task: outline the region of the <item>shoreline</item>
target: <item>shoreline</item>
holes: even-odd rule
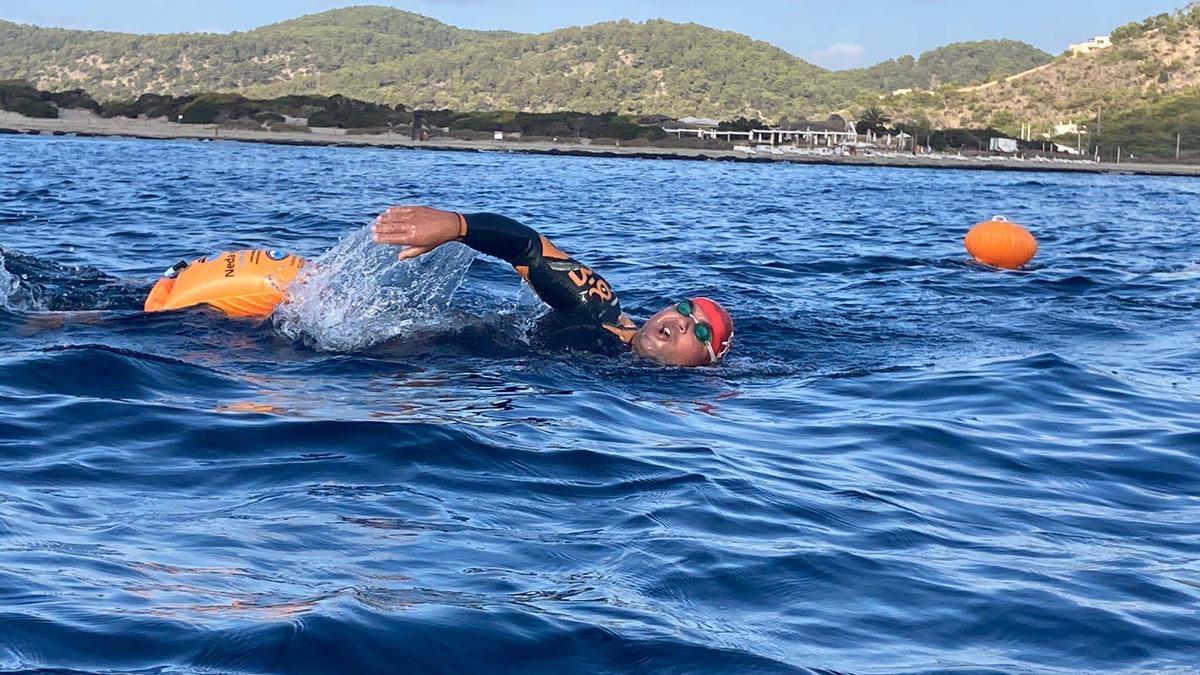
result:
[[[389,134],[366,135],[348,134],[339,129],[322,129],[306,132],[224,129],[211,125],[184,125],[159,120],[105,119],[86,113],[69,113],[58,119],[36,119],[0,110],[0,134],[94,137],[121,137],[151,140],[214,140],[298,146],[408,149],[465,152],[490,152],[587,157],[795,164],[990,171],[1009,171],[1200,177],[1200,165],[1137,163],[1109,163],[1046,161],[998,158],[985,159],[914,155],[837,156],[794,154],[749,153],[735,150],[573,144],[541,142],[441,139],[418,141]]]

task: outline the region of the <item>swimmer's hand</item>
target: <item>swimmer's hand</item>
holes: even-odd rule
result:
[[[406,247],[398,256],[400,260],[408,260],[430,252],[442,244],[456,240],[465,234],[465,220],[458,213],[420,206],[396,206],[388,209],[375,220],[372,230],[373,238],[376,243],[391,245],[401,245]]]

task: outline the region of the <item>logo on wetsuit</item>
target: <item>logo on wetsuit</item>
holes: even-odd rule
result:
[[[578,268],[569,272],[568,276],[575,285],[580,288],[587,288],[587,291],[581,291],[581,296],[595,296],[606,302],[613,300],[613,291],[605,280],[597,276],[587,267],[579,266]]]

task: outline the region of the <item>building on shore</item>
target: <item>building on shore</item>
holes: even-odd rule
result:
[[[859,137],[855,124],[836,114],[821,122],[802,121],[785,123],[778,128],[751,130],[750,143],[769,145],[781,145],[838,147],[844,144],[857,142]]]
[[[914,137],[906,132],[889,130],[887,134],[881,134],[869,129],[866,134],[861,135],[857,145],[859,149],[866,151],[878,149],[886,152],[899,151],[905,151],[913,149]]]
[[[689,129],[717,129],[720,125],[720,121],[712,119],[688,116],[678,120],[678,124]]]
[[[688,137],[726,141],[744,140],[750,143],[768,145],[821,145],[830,147],[858,140],[858,134],[854,124],[837,115],[833,115],[825,122],[789,122],[775,127],[737,131],[733,130],[719,130],[719,122],[701,118],[687,117],[663,125],[664,131],[679,138]]]
[[[732,142],[738,139],[746,140],[750,138],[752,132],[746,131],[720,131],[716,129],[702,128],[693,128],[680,126],[676,123],[668,123],[662,127],[663,131],[678,138],[691,137]]]
[[[756,146],[835,149],[852,154],[861,150],[879,149],[903,151],[911,147],[912,136],[901,132],[884,136],[869,130],[866,134],[859,134],[855,123],[839,115],[834,114],[824,121],[785,121],[778,126],[745,130],[719,130],[719,123],[707,124],[714,121],[700,118],[687,117],[661,125],[665,132],[678,138],[690,137],[735,143],[744,142]]]
[[[692,137],[732,142],[736,139],[745,139],[749,138],[750,133],[746,131],[720,131],[721,122],[712,119],[687,116],[677,120],[666,120],[660,125],[665,132],[678,138]]]
[[[1071,44],[1067,51],[1073,55],[1085,55],[1095,51],[1106,49],[1112,46],[1111,38],[1108,36],[1096,36],[1086,42],[1077,44]]]
[[[1088,134],[1086,126],[1081,126],[1075,123],[1062,123],[1060,124],[1055,124],[1053,133],[1055,137],[1063,136],[1073,134]]]
[[[993,137],[989,139],[989,151],[994,152],[998,152],[1008,154],[1018,153],[1020,149],[1018,140],[1004,137]]]

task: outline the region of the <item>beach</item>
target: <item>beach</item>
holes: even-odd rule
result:
[[[351,134],[342,129],[314,128],[310,132],[233,129],[210,125],[177,124],[161,119],[102,118],[89,112],[66,110],[59,119],[36,119],[0,110],[0,134],[28,134],[232,141],[307,146],[367,147],[475,152],[496,152],[593,157],[793,163],[885,167],[1018,171],[1046,171],[1103,174],[1182,176],[1200,177],[1200,165],[1131,162],[1119,163],[1099,163],[1083,160],[1041,160],[995,157],[986,158],[940,154],[916,155],[894,153],[855,156],[790,153],[779,147],[774,151],[751,148],[733,150],[659,147],[642,145],[611,145],[510,140],[461,140],[437,136],[426,141],[412,140],[405,134]]]

